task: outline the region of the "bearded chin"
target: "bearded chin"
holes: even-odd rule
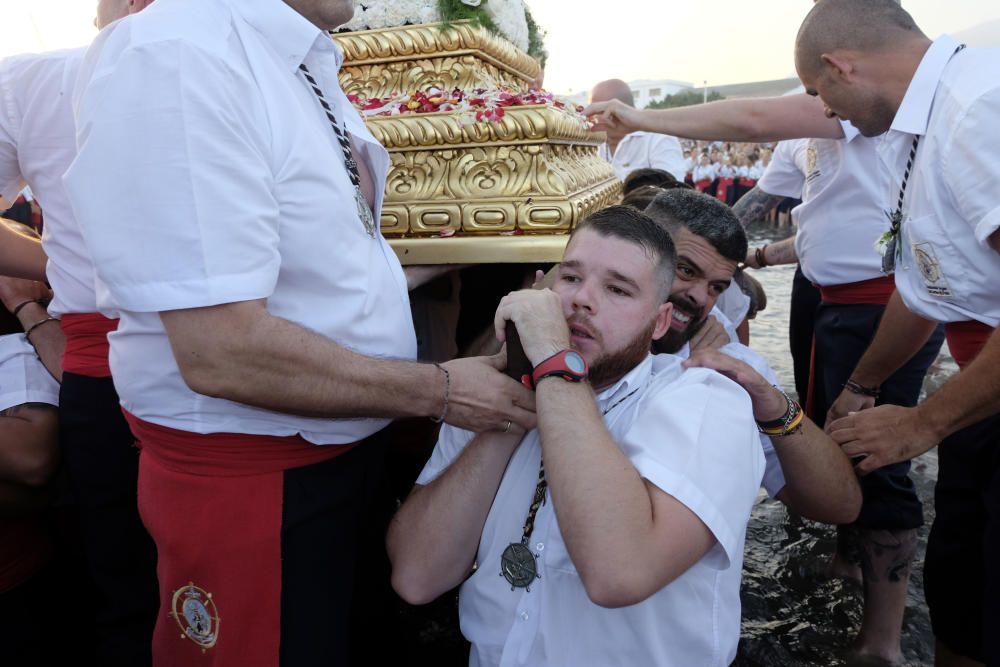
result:
[[[599,391],[615,383],[640,363],[649,354],[652,337],[656,323],[654,319],[650,324],[622,349],[615,352],[603,355],[590,364],[589,380],[594,389]]]
[[[708,318],[705,318],[697,322],[690,324],[684,331],[677,331],[673,329],[669,329],[663,336],[652,343],[652,349],[654,353],[661,353],[676,354],[704,325]]]

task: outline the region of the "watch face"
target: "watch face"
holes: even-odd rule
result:
[[[586,363],[580,354],[574,351],[567,351],[564,357],[565,364],[569,370],[576,374],[582,374],[586,372]]]

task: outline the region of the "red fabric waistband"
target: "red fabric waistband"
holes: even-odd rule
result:
[[[178,430],[144,421],[122,410],[140,449],[156,458],[167,467],[184,473],[224,477],[262,474],[286,470],[326,461],[345,453],[360,443],[321,446],[310,443],[300,436],[278,436],[232,433],[201,434]]]
[[[744,177],[740,177],[738,180],[738,184],[744,187],[753,187],[757,184],[757,180]]]
[[[877,278],[846,284],[830,286],[819,286],[822,301],[829,304],[840,305],[862,304],[879,305],[886,305],[895,289],[894,276],[883,276]]]
[[[60,322],[65,338],[65,346],[61,364],[63,370],[80,375],[97,378],[106,378],[111,376],[108,360],[109,350],[107,334],[116,330],[119,320],[107,318],[98,313],[69,313],[61,316]]]
[[[994,331],[992,327],[978,321],[972,320],[968,321],[945,323],[945,335],[950,351],[960,368],[965,368],[978,354]]]

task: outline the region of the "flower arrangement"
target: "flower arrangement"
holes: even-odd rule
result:
[[[486,29],[507,39],[520,49],[528,53],[544,64],[547,54],[544,48],[544,33],[535,22],[523,0],[365,0],[356,0],[354,19],[342,27],[340,31],[352,31],[384,28],[427,23],[442,22],[446,26],[452,22],[462,20],[471,20]]]
[[[561,99],[546,91],[538,89],[521,92],[504,88],[486,89],[479,88],[471,91],[464,91],[457,88],[448,91],[432,88],[425,91],[417,91],[380,98],[363,99],[355,95],[348,95],[349,99],[364,117],[379,117],[441,112],[452,112],[456,114],[456,120],[462,124],[474,122],[497,122],[503,119],[506,108],[522,106],[548,106],[572,116],[582,128],[590,129],[590,121],[581,114],[583,107]]]

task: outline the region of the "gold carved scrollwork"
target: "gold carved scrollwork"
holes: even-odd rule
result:
[[[453,113],[431,113],[396,116],[371,116],[365,122],[377,140],[389,150],[417,148],[432,148],[444,145],[478,145],[494,142],[539,142],[597,147],[606,139],[604,134],[590,131],[580,125],[578,119],[566,112],[547,106],[506,107],[504,117],[499,121],[477,123]]]
[[[367,127],[391,154],[385,199],[381,214],[381,229],[404,264],[541,261],[559,261],[569,231],[588,214],[621,199],[621,184],[596,150],[606,137],[581,125],[578,118],[554,107],[540,106],[506,107],[502,120],[481,124],[456,113],[436,113],[367,118]],[[537,62],[506,41],[466,22],[458,22],[445,31],[437,24],[338,34],[333,37],[346,56],[339,76],[345,92],[371,98],[437,87],[445,90],[505,87],[523,90],[541,73]]]
[[[333,37],[345,56],[345,69],[360,66],[380,65],[426,59],[434,60],[470,56],[464,63],[471,68],[469,79],[474,84],[462,88],[490,87],[502,82],[518,88],[537,79],[541,71],[539,63],[535,59],[513,46],[510,42],[466,21],[457,21],[446,29],[440,24],[426,24],[377,30],[335,34]],[[475,84],[477,71],[487,72],[486,64],[490,66],[489,77],[481,79],[479,84]],[[405,86],[394,91],[403,93],[416,87]],[[377,96],[385,96],[393,91],[389,90]],[[341,77],[343,85],[344,72]]]

